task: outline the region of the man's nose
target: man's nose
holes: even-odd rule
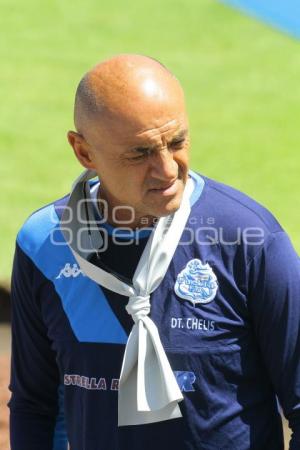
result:
[[[158,152],[152,155],[151,160],[151,164],[150,173],[153,178],[159,179],[163,181],[171,181],[177,178],[178,174],[178,166],[174,158],[174,153],[167,148],[163,148]]]

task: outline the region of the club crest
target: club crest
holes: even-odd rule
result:
[[[218,287],[217,279],[212,269],[208,263],[204,264],[198,259],[193,259],[187,263],[186,267],[178,274],[174,288],[175,292],[179,297],[190,301],[194,304],[205,304],[210,302],[215,298]]]

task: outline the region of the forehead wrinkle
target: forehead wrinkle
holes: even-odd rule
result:
[[[184,128],[186,129],[180,130],[178,131],[173,134],[169,138],[165,137],[161,134],[151,139],[151,137],[140,142],[129,146],[129,150],[131,151],[135,151],[139,149],[144,149],[155,150],[159,149],[167,144],[169,144],[176,140],[185,138],[188,134],[188,129]],[[154,140],[157,142],[150,142]],[[124,153],[128,152],[127,151],[126,149]]]
[[[137,136],[139,136],[145,133],[152,134],[157,133],[155,132],[163,133],[168,132],[172,126],[173,122],[175,124],[177,129],[180,125],[180,121],[179,123],[178,119],[172,119],[166,123],[162,125],[157,127],[153,127],[145,129],[138,133]],[[176,123],[177,121],[177,125]]]

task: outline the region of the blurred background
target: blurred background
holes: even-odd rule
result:
[[[1,63],[0,104],[0,224],[0,376],[0,450],[7,450],[7,415],[9,347],[9,284],[16,232],[31,212],[68,192],[73,180],[81,171],[66,140],[66,131],[73,128],[72,110],[75,90],[82,75],[97,62],[118,53],[130,52],[146,54],[158,59],[173,71],[181,82],[186,93],[192,136],[192,168],[210,177],[229,184],[253,197],[272,211],[289,234],[296,249],[300,254],[300,235],[297,229],[300,219],[299,197],[300,191],[300,156],[298,147],[300,142],[300,41],[300,7],[296,0],[226,0],[222,2],[215,0],[136,0],[101,2],[94,0],[79,1],[53,0],[36,1],[0,0],[0,59]]]

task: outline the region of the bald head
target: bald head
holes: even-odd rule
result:
[[[161,107],[168,97],[176,99],[184,103],[184,97],[182,89],[178,81],[172,73],[158,61],[149,57],[138,55],[125,54],[116,56],[97,65],[84,75],[79,84],[76,93],[74,117],[75,125],[79,133],[86,134],[94,120],[108,119],[132,119],[139,117],[147,107]]]

